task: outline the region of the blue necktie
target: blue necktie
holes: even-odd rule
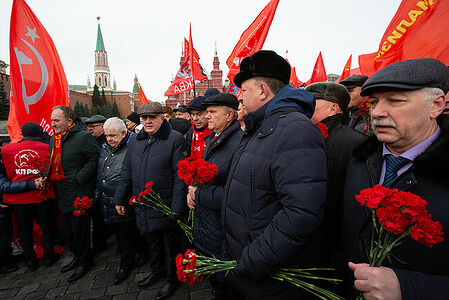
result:
[[[390,154],[389,154],[384,157],[386,164],[386,169],[385,176],[384,180],[382,184],[384,187],[388,187],[398,176],[397,172],[403,167],[410,162],[410,160],[399,156],[397,157],[394,156]]]

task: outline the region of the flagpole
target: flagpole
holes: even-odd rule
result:
[[[190,63],[191,70],[193,85],[194,97],[192,98],[196,98],[196,90],[194,74],[194,65],[193,48],[192,38],[191,29],[191,23],[189,23],[189,37],[190,49],[189,47]]]

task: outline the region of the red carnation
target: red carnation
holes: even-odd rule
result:
[[[323,136],[324,140],[327,140],[328,136],[328,127],[321,122],[316,123],[317,126],[321,132]]]
[[[388,207],[380,207],[376,210],[376,214],[378,218],[380,223],[384,223],[384,228],[385,230],[394,234],[400,234],[404,233],[407,228],[410,224],[410,220],[406,214],[402,213],[400,209],[395,207],[390,206]]]
[[[132,197],[131,197],[129,201],[129,205],[132,206],[134,201],[135,201],[136,197],[134,196]]]
[[[142,198],[144,194],[144,192],[140,192],[137,199],[138,199],[138,202],[142,202]]]
[[[145,184],[145,189],[151,191],[153,186],[154,182],[149,182]]]
[[[443,235],[441,223],[431,220],[431,216],[432,215],[428,214],[424,216],[418,216],[416,225],[412,229],[411,233],[411,237],[420,243],[428,247],[432,247],[434,243],[439,243],[443,241],[442,235]]]
[[[391,190],[384,187],[380,185],[377,185],[373,188],[368,188],[361,191],[359,195],[356,196],[356,198],[362,206],[366,206],[373,209],[377,208],[382,201],[388,196],[392,194],[393,192],[398,190]]]

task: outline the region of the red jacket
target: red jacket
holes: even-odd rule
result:
[[[8,180],[12,182],[23,181],[32,181],[40,177],[38,171],[27,165],[28,159],[35,156],[42,157],[49,157],[49,150],[48,145],[39,141],[31,140],[23,140],[18,143],[6,145],[2,147],[1,152],[3,162]],[[22,204],[39,203],[44,201],[48,198],[38,190],[33,190],[28,192],[9,194],[4,194],[3,199],[5,203],[12,204]],[[50,193],[54,193],[51,190]]]

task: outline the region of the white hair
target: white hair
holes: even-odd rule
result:
[[[445,95],[445,93],[440,88],[430,87],[425,87],[427,88],[423,88],[422,90],[425,96],[425,98],[427,101],[431,101],[435,99],[435,97],[440,96],[441,94]]]
[[[104,124],[104,129],[108,128],[109,130],[111,127],[113,128],[118,132],[122,132],[127,130],[125,125],[123,121],[120,119],[116,117],[112,117],[112,118],[107,119]]]

